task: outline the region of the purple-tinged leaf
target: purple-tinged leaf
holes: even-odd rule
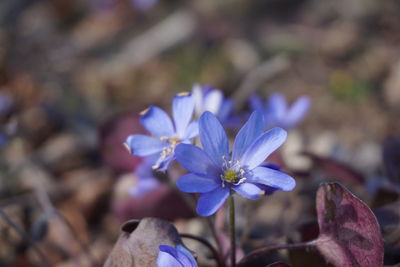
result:
[[[388,137],[384,142],[383,147],[383,159],[386,170],[386,173],[389,180],[393,183],[397,185],[400,185],[400,140],[396,138],[392,137]]]
[[[142,162],[141,158],[130,154],[124,145],[123,145],[127,136],[133,134],[141,134],[146,133],[140,123],[139,116],[135,113],[127,112],[115,116],[103,123],[99,130],[99,135],[100,151],[103,162],[113,170],[118,173],[124,173],[133,171]]]
[[[119,199],[116,195],[113,200],[112,209],[113,213],[119,221],[125,221],[130,218],[135,218],[139,219],[147,217],[155,217],[167,220],[174,220],[178,218],[190,218],[194,216],[193,210],[189,207],[179,194],[166,185],[160,185],[159,187],[144,195],[139,197],[131,197]],[[175,207],[172,210],[171,207]]]
[[[374,267],[383,265],[383,257],[384,253],[383,246],[383,242],[377,220],[368,206],[341,185],[337,183],[325,183],[318,190],[316,200],[317,213],[320,232],[319,238],[312,242],[326,259],[336,266],[353,266]]]
[[[109,255],[103,267],[111,267],[115,266],[122,267],[157,266],[156,263],[160,245],[169,245],[175,247],[179,244],[183,245],[179,235],[175,227],[169,222],[155,218],[145,218],[139,221],[137,220],[126,221],[121,228],[121,234],[113,249]]]
[[[327,262],[318,251],[315,247],[309,246],[304,248],[294,249],[290,249],[288,252],[290,262],[293,266],[300,267],[318,266],[319,267],[332,267],[332,265]],[[307,242],[316,239],[319,235],[319,230],[318,221],[315,220],[304,223],[297,227],[297,231],[298,231],[300,235],[299,240],[301,242]]]
[[[364,184],[365,178],[361,173],[355,170],[350,166],[344,163],[330,158],[322,157],[310,152],[304,152],[303,154],[311,158],[315,167],[323,171],[325,175],[329,178],[334,178],[335,180],[339,180],[347,184]]]

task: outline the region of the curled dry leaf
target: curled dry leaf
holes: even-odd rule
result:
[[[175,227],[167,221],[155,218],[145,218],[141,220],[131,220],[124,223],[121,228],[121,234],[117,242],[108,257],[103,267],[138,267],[157,266],[156,262],[159,251],[159,245],[163,244],[166,245],[175,246],[179,244],[183,245],[179,235]]]
[[[384,253],[383,246],[383,242],[377,220],[368,206],[341,185],[337,183],[326,183],[321,186],[317,192],[316,203],[320,235],[313,243],[325,258],[325,259],[336,266],[353,266],[374,267],[383,265],[383,257]]]

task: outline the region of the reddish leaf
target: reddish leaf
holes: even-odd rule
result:
[[[342,181],[345,183],[354,184],[364,184],[365,179],[363,175],[359,172],[353,169],[353,168],[346,164],[333,159],[319,156],[315,154],[308,152],[302,153],[311,158],[313,162],[315,167],[323,171],[325,175],[331,178]]]
[[[159,185],[161,186],[141,197],[132,197],[122,200],[116,199],[113,201],[112,208],[114,214],[120,221],[124,221],[130,218],[140,219],[146,217],[156,217],[168,220],[173,220],[179,218],[190,218],[196,215],[193,211],[186,203],[179,194],[166,185]]]
[[[333,264],[337,266],[357,266],[374,267],[383,265],[383,243],[378,223],[374,215],[368,206],[341,185],[337,183],[325,183],[318,189],[316,200],[316,204],[320,234],[317,240],[312,242],[326,259]]]
[[[171,223],[155,218],[146,218],[139,221],[135,220],[128,221],[123,224],[121,228],[121,234],[113,249],[105,262],[104,267],[114,267],[112,266],[125,267],[156,266],[156,261],[159,251],[159,245],[166,245],[175,246],[182,243],[179,235],[175,227]]]
[[[123,144],[128,136],[132,134],[144,134],[145,132],[139,121],[139,116],[134,113],[125,113],[116,116],[104,123],[100,128],[99,135],[102,159],[106,165],[110,166],[115,171],[119,173],[129,172],[135,170],[136,166],[141,162],[142,158],[129,154],[129,153]]]
[[[318,266],[319,267],[332,267],[332,265],[328,264],[315,247],[306,247],[302,248],[294,249],[288,251],[290,262],[293,266],[300,267]],[[297,229],[300,235],[300,242],[305,242],[309,241],[314,240],[318,237],[319,233],[319,228],[318,223],[315,219],[315,221],[311,221],[306,223],[301,224]]]

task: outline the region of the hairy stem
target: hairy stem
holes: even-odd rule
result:
[[[236,242],[235,223],[235,210],[234,199],[233,194],[230,194],[229,199],[229,227],[231,246],[230,252],[231,254],[231,266],[234,267],[236,266]]]

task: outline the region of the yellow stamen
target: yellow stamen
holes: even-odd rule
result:
[[[148,113],[149,109],[150,108],[146,108],[146,109],[140,112],[139,114],[142,116],[146,115]]]
[[[235,183],[236,179],[237,181],[238,176],[237,172],[231,169],[227,169],[227,171],[226,169],[223,175],[223,179],[231,183]]]
[[[123,143],[124,147],[127,149],[130,154],[132,154],[131,148],[125,143]]]
[[[188,92],[182,92],[180,93],[179,93],[176,95],[182,97],[187,96],[191,94]]]

